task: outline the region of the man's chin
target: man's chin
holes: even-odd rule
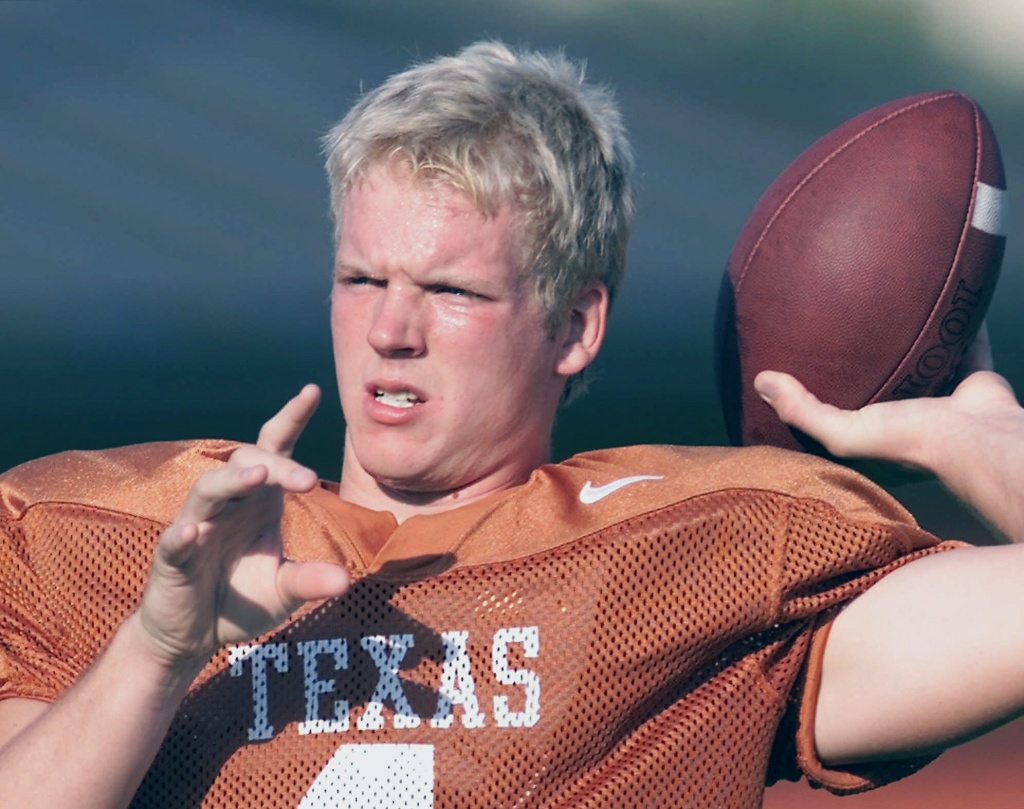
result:
[[[436,497],[435,493],[440,492],[442,496],[444,487],[437,484],[436,475],[431,475],[429,469],[422,468],[424,464],[422,459],[413,455],[413,448],[404,445],[390,446],[368,441],[353,441],[351,433],[347,436],[346,453],[346,463],[350,460],[356,462],[352,465],[359,470],[359,477],[369,478],[383,492],[404,502],[428,502]]]
[[[387,459],[376,464],[364,464],[363,469],[383,492],[400,500],[410,502],[429,502],[449,493],[449,489],[442,481],[436,480],[437,476],[411,467],[407,460]]]
[[[431,484],[425,481],[414,479],[404,476],[399,478],[373,475],[379,488],[391,498],[401,502],[416,505],[428,504],[444,498],[450,494],[451,490]]]

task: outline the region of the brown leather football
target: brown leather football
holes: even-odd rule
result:
[[[1004,222],[1005,179],[999,148],[990,124],[976,102],[962,94],[943,90],[888,102],[849,120],[810,146],[779,175],[755,206],[730,253],[716,316],[716,361],[721,399],[730,440],[738,444],[770,444],[796,449],[819,450],[813,442],[782,424],[752,388],[753,377],[765,368],[792,373],[821,399],[847,409],[891,399],[942,394],[947,389],[965,350],[977,332],[994,291],[1005,247]]]

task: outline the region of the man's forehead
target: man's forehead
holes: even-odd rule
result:
[[[380,164],[368,168],[354,183],[346,196],[343,221],[366,217],[380,217],[386,215],[392,223],[420,224],[434,220],[438,225],[455,220],[463,221],[468,225],[509,218],[506,205],[492,212],[481,210],[472,196],[455,184],[440,176],[414,171],[403,165]]]
[[[381,178],[390,178],[414,188],[422,190],[433,203],[441,207],[455,206],[471,209],[488,218],[496,216],[504,209],[516,213],[515,195],[503,195],[493,188],[493,184],[482,174],[465,167],[454,166],[439,158],[417,160],[403,151],[392,151],[366,163],[355,173],[345,196],[349,198],[358,187],[373,183]]]
[[[365,229],[359,245],[353,242],[353,227],[357,220],[379,223],[383,215],[394,216],[398,209],[387,204],[385,198],[396,206],[405,208],[408,218],[405,224],[422,223],[425,215],[436,216],[438,222],[464,221],[466,226],[481,225],[487,228],[497,225],[504,231],[503,240],[520,280],[525,281],[533,277],[529,269],[531,265],[532,245],[529,215],[504,203],[485,210],[451,173],[426,165],[416,166],[403,154],[380,158],[366,164],[354,176],[338,218],[336,237],[335,263],[353,253],[373,252],[374,244],[364,243]]]

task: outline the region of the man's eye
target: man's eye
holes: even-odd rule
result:
[[[382,280],[366,276],[356,275],[344,276],[338,279],[338,283],[344,286],[350,287],[371,286],[381,287],[385,284]]]
[[[431,291],[437,294],[449,295],[457,297],[477,297],[474,293],[466,289],[449,285],[436,285],[431,288]]]

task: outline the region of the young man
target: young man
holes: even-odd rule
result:
[[[505,806],[757,806],[766,781],[800,774],[840,791],[867,788],[912,771],[935,752],[1009,718],[1024,706],[1024,633],[1019,629],[1021,547],[962,549],[936,543],[890,498],[849,471],[800,455],[772,451],[639,447],[593,452],[556,465],[546,463],[554,412],[600,349],[609,303],[621,276],[632,209],[629,148],[612,101],[564,61],[484,43],[400,74],[362,100],[327,139],[337,239],[331,322],[339,388],[347,426],[341,482],[326,485],[288,457],[319,399],[308,386],[266,424],[254,446],[199,442],[67,454],[25,465],[0,479],[0,777],[6,800],[17,806]],[[1011,537],[1024,538],[1019,479],[1024,413],[998,376],[973,374],[950,399],[898,403],[845,414],[819,404],[791,378],[766,373],[757,384],[781,415],[837,451],[913,463],[931,470]]]

